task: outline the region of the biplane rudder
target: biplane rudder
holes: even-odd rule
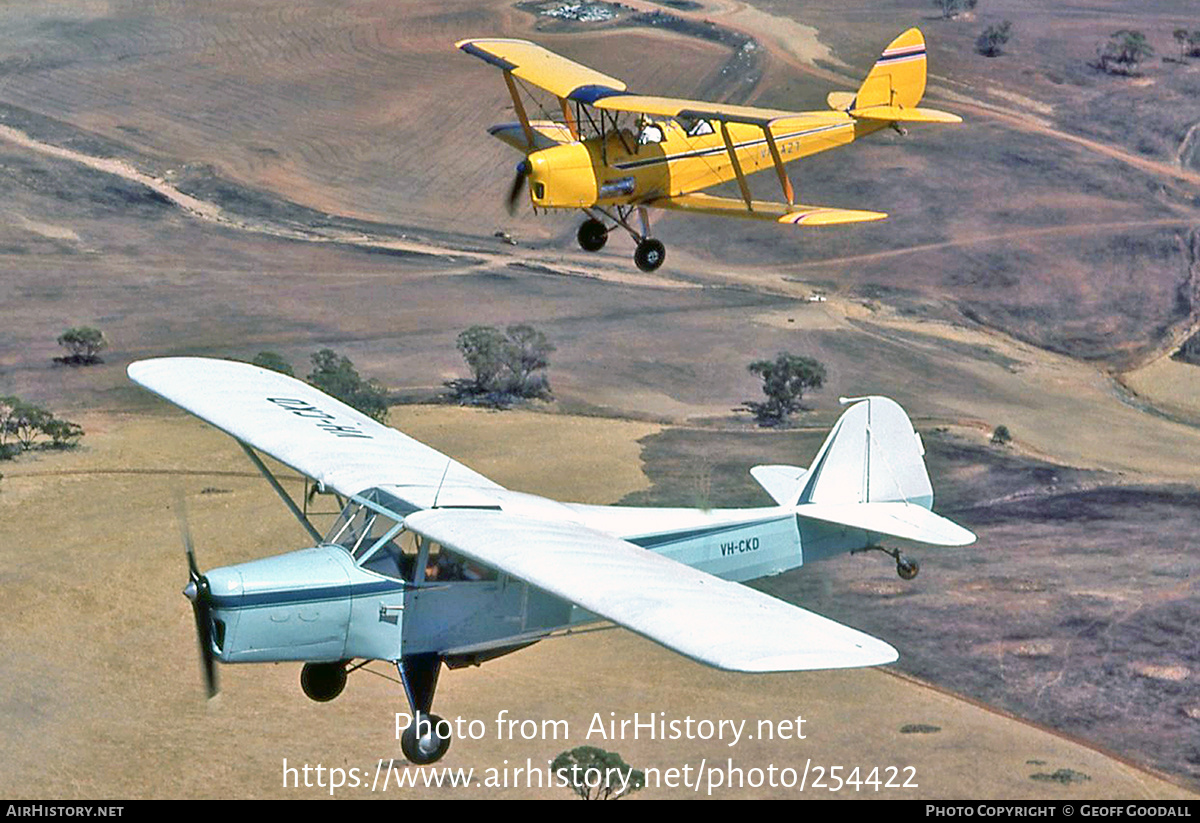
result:
[[[828,102],[832,108],[845,111],[881,106],[912,108],[917,106],[925,92],[927,72],[926,47],[924,38],[920,30],[914,27],[904,32],[888,44],[855,94],[843,92],[834,92],[829,95]]]

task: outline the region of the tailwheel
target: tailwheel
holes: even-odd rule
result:
[[[644,272],[653,272],[661,266],[665,259],[665,246],[658,240],[651,238],[646,238],[639,242],[635,251],[634,258],[637,267]]]
[[[897,558],[897,572],[900,578],[907,580],[912,580],[918,575],[920,567],[918,562],[914,559],[908,558],[900,554]]]
[[[401,735],[401,748],[406,759],[413,764],[420,765],[430,764],[439,760],[444,756],[451,743],[450,724],[437,715],[418,711],[414,720]]]
[[[589,218],[579,228],[577,237],[580,247],[589,252],[597,252],[605,246],[608,238],[608,230],[602,222],[593,218]]]

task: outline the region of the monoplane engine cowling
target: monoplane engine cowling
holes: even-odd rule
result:
[[[341,547],[323,546],[237,565],[210,570],[206,575],[210,585],[214,636],[214,653],[222,662],[323,661],[342,659],[348,630],[352,592],[349,578],[354,563]]]
[[[528,157],[530,168],[529,178],[531,199],[535,207],[557,207],[574,208],[594,205],[597,199],[597,182],[591,156],[583,143],[571,143],[556,146],[532,153]]]

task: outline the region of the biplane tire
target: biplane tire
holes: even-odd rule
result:
[[[304,693],[307,697],[316,702],[328,702],[339,696],[344,689],[347,679],[347,674],[344,661],[334,663],[307,663],[303,666],[300,677],[301,686]]]
[[[446,733],[450,725],[434,714],[427,714],[425,719],[428,723],[427,734],[419,738],[417,732],[418,723],[415,719],[403,732],[401,738],[401,747],[406,760],[416,765],[430,764],[441,759],[449,748],[451,741],[449,734],[444,737],[439,736],[439,731]]]
[[[897,561],[897,572],[900,578],[907,580],[912,580],[918,575],[920,568],[919,563],[914,559],[901,556]]]
[[[597,252],[604,247],[608,238],[608,230],[601,221],[594,219],[589,219],[581,224],[577,234],[578,243],[584,251]]]
[[[649,238],[640,241],[635,251],[634,258],[637,267],[644,272],[653,272],[661,266],[665,259],[665,247],[659,240]]]

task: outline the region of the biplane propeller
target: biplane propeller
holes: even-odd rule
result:
[[[184,524],[190,580],[185,591],[193,607],[209,696],[216,688],[215,663],[301,661],[300,687],[313,701],[331,701],[343,691],[350,673],[375,660],[394,665],[410,709],[400,748],[414,764],[437,761],[450,745],[449,727],[430,711],[440,671],[481,663],[600,620],[610,621],[701,663],[730,671],[769,672],[876,666],[898,659],[888,643],[740,584],[841,553],[879,548],[884,537],[957,547],[974,541],[974,534],[931,511],[933,496],[920,440],[901,406],[884,397],[852,398],[808,469],[786,465],[755,466],[751,472],[775,505],[741,509],[640,508],[562,503],[506,489],[473,470],[291,377],[243,363],[199,358],[163,358],[132,363],[130,379],[234,437],[308,534],[313,547],[200,573]],[[260,451],[296,471],[344,505],[323,533],[259,457]],[[900,576],[910,578],[917,568],[892,549]]]
[[[585,251],[600,251],[615,228],[624,229],[636,243],[635,262],[642,271],[655,271],[665,260],[665,246],[650,236],[649,208],[766,220],[798,226],[820,226],[878,220],[888,216],[882,212],[799,204],[786,163],[843,145],[889,126],[904,134],[903,123],[961,123],[957,115],[918,106],[926,86],[926,47],[921,31],[912,27],[889,44],[856,93],[834,92],[828,95],[829,110],[797,112],[634,94],[621,81],[553,53],[529,41],[509,39],[469,39],[458,42],[456,47],[501,69],[519,122],[492,126],[488,132],[527,155],[519,165],[507,199],[511,214],[527,184],[534,209],[581,209],[587,216],[576,237]],[[530,119],[518,84],[528,84],[556,97],[560,118]],[[752,198],[746,176],[771,167],[776,171],[783,201],[760,201]],[[702,191],[730,180],[737,180],[740,198],[719,197]],[[626,118],[636,117],[632,130]]]

